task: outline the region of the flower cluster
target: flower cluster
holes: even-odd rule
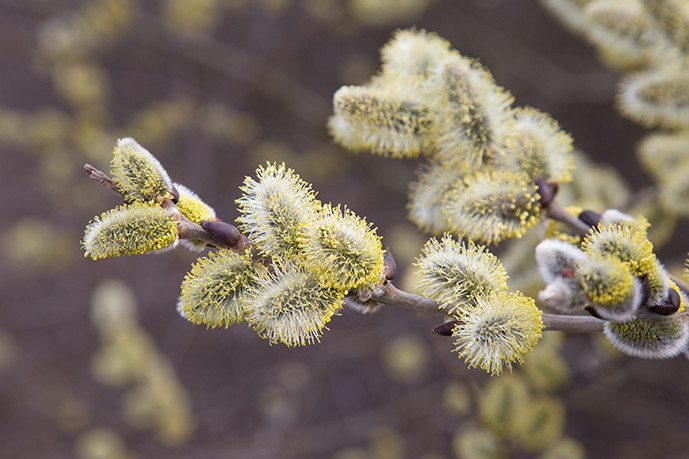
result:
[[[689,172],[689,157],[685,153],[689,145],[689,45],[689,16],[684,2],[672,0],[629,0],[624,2],[605,0],[574,1],[570,0],[542,0],[544,5],[575,32],[587,40],[597,49],[602,61],[612,68],[626,73],[620,83],[617,101],[618,110],[625,116],[647,127],[658,127],[662,132],[651,133],[640,143],[637,152],[642,163],[658,182],[660,191],[660,203],[666,212],[683,216],[689,215],[689,187],[685,178]]]
[[[258,260],[249,253],[239,254],[227,250],[199,260],[184,280],[178,310],[191,321],[212,326],[224,326],[244,320],[271,342],[281,342],[289,346],[310,344],[318,340],[325,326],[342,305],[345,295],[352,289],[370,289],[383,281],[383,252],[380,239],[365,221],[347,209],[320,204],[311,186],[283,165],[269,164],[257,168],[257,180],[247,177],[241,189],[244,193],[238,201],[240,227],[253,242],[262,259]]]
[[[180,314],[193,323],[225,327],[245,320],[271,343],[281,342],[289,346],[308,344],[318,340],[327,323],[343,304],[344,298],[351,290],[367,291],[384,281],[384,257],[380,239],[366,221],[347,209],[320,203],[310,185],[284,165],[268,164],[257,169],[257,179],[247,178],[241,189],[245,194],[238,200],[240,228],[248,235],[242,235],[237,228],[217,219],[214,210],[189,189],[173,182],[156,158],[132,139],[126,138],[118,141],[110,167],[111,178],[101,173],[93,177],[105,183],[124,198],[124,204],[97,217],[87,227],[83,243],[86,253],[95,259],[121,255],[161,251],[175,247],[179,241],[192,251],[211,246],[218,249],[207,256],[199,258],[183,281],[177,309]]]
[[[458,242],[446,233],[440,240],[434,238],[429,240],[417,262],[419,280],[417,285],[422,293],[437,301],[442,309],[453,316],[455,325],[451,331],[459,356],[471,366],[477,366],[493,374],[499,374],[504,368],[511,369],[513,361],[523,362],[524,358],[536,345],[540,338],[543,325],[540,311],[536,306],[534,300],[518,292],[510,292],[506,283],[507,275],[500,261],[484,247],[478,246],[472,242]]]
[[[342,86],[333,97],[333,116],[329,120],[330,133],[338,143],[353,151],[365,151],[396,158],[425,156],[429,159],[412,187],[409,206],[411,219],[425,230],[436,233],[447,231],[489,243],[520,236],[542,218],[535,177],[554,182],[570,181],[573,167],[570,138],[550,116],[530,107],[512,108],[513,97],[495,82],[490,72],[478,63],[453,50],[448,42],[431,33],[415,30],[401,30],[382,48],[382,70],[364,86]]]
[[[124,138],[117,141],[110,167],[111,178],[104,176],[99,180],[109,182],[111,187],[123,197],[124,204],[108,211],[95,218],[86,228],[83,243],[86,255],[96,259],[129,254],[137,254],[163,251],[176,247],[180,240],[178,232],[178,222],[180,218],[187,218],[193,221],[210,220],[216,218],[213,209],[201,201],[198,196],[183,186],[172,182],[168,174],[157,159],[148,151],[131,138]],[[186,247],[193,249],[199,247],[191,241],[183,241]],[[179,206],[172,206],[175,202]]]
[[[687,297],[674,283],[653,252],[653,247],[644,230],[621,220],[616,222],[602,222],[586,236],[580,246],[556,239],[546,239],[537,246],[536,256],[540,272],[547,285],[539,295],[544,304],[560,312],[571,313],[584,309],[596,317],[606,320],[604,332],[609,341],[619,350],[629,355],[645,358],[669,358],[686,351],[689,340],[689,318],[686,313]]]

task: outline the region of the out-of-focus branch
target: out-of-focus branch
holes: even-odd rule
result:
[[[255,86],[260,85],[260,90],[278,99],[299,119],[313,125],[320,125],[329,114],[330,102],[270,63],[245,50],[224,42],[205,37],[201,39],[187,38],[173,32],[165,27],[156,19],[142,15],[128,33],[129,37],[133,40],[178,56],[219,72],[231,78],[243,81]]]

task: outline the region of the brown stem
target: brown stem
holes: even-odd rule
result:
[[[437,315],[446,315],[446,312],[440,309],[438,303],[428,298],[406,292],[398,289],[391,282],[386,282],[371,295],[371,299],[383,304],[394,306],[399,306],[420,312],[436,314]],[[579,332],[603,332],[604,321],[592,317],[582,316],[571,316],[543,313],[542,317],[544,324],[544,330]]]
[[[183,218],[178,221],[178,233],[180,238],[186,240],[203,242],[213,247],[224,247],[223,243],[204,230],[201,226],[183,217]]]
[[[584,235],[588,234],[591,228],[585,223],[575,216],[570,213],[554,199],[546,208],[546,215],[550,218],[565,224],[572,229],[578,232],[579,234]]]
[[[598,332],[602,332],[604,327],[605,321],[593,317],[564,315],[543,313],[542,317],[544,325],[544,330],[592,333]]]
[[[90,178],[97,181],[111,190],[119,194],[117,187],[109,177],[103,172],[94,167],[89,164],[84,164],[83,168]]]
[[[384,304],[404,307],[413,310],[426,313],[431,313],[439,315],[446,315],[446,313],[439,308],[439,304],[433,300],[397,289],[391,282],[386,282],[381,285],[381,288],[375,290],[371,295],[371,299],[379,303]]]

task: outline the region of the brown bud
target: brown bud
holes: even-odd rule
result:
[[[669,287],[668,292],[668,300],[667,298],[668,303],[679,308],[681,305],[681,297],[679,293],[674,289]]]
[[[386,248],[383,257],[384,267],[383,265],[385,278],[387,280],[391,280],[395,278],[397,274],[397,266],[395,261],[393,257],[388,248]]]
[[[176,204],[177,203],[178,203],[180,195],[179,196],[179,192],[174,185],[171,185],[169,192],[170,192],[172,202]]]
[[[438,325],[431,330],[432,333],[438,334],[442,336],[452,336],[453,331],[456,326],[465,324],[461,321],[453,320],[454,321],[449,321],[442,324]]]
[[[649,311],[664,316],[668,316],[676,313],[679,309],[681,305],[681,298],[679,294],[675,289],[669,288],[668,291],[668,295],[665,301],[661,304],[653,305],[648,307]]]
[[[591,210],[584,210],[579,214],[578,218],[585,223],[590,227],[596,227],[599,223],[601,219],[601,214]]]
[[[231,248],[236,247],[240,240],[242,235],[238,229],[234,225],[218,220],[201,220],[200,225],[204,230],[224,245]]]
[[[647,273],[637,276],[641,283],[641,300],[640,304],[645,305],[648,301],[650,297],[651,293],[651,287],[649,277]]]
[[[543,178],[538,176],[534,177],[534,182],[537,187],[537,191],[540,197],[540,203],[543,208],[548,207],[555,197],[556,191],[557,186],[553,187],[553,185]]]

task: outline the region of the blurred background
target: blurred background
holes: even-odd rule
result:
[[[646,361],[618,356],[595,336],[549,334],[543,346],[511,375],[492,378],[458,360],[448,339],[428,333],[440,320],[390,306],[370,316],[346,310],[332,321],[320,344],[294,349],[270,345],[244,324],[212,330],[186,322],[174,311],[180,284],[196,255],[184,251],[95,261],[84,258],[79,244],[88,220],[119,203],[117,195],[87,178],[81,167],[87,162],[106,171],[117,137],[132,136],[159,158],[173,179],[193,189],[227,222],[237,217],[235,204],[243,178],[265,161],[282,161],[312,183],[322,201],[345,204],[374,224],[394,254],[401,272],[399,284],[412,289],[408,269],[427,238],[406,219],[406,194],[419,163],[350,153],[331,143],[325,126],[333,93],[343,84],[363,84],[379,67],[379,49],[397,28],[414,26],[438,33],[465,55],[480,59],[520,105],[531,105],[553,115],[595,165],[580,169],[613,190],[589,186],[589,198],[606,206],[652,184],[632,154],[644,130],[618,116],[612,107],[618,75],[604,70],[590,47],[563,29],[537,2],[497,0],[25,0],[0,2],[0,241],[0,458],[310,458],[364,459],[484,457],[688,458],[689,363],[683,357],[667,361]],[[515,286],[533,294],[542,286],[533,275],[533,246],[539,235],[535,232],[519,244],[498,246]],[[658,252],[669,267],[681,264],[687,250],[685,223],[670,223]]]

